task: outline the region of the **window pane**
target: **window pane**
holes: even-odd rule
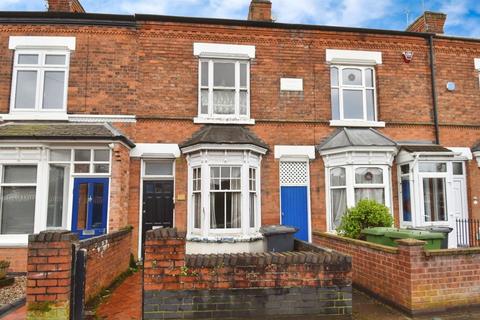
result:
[[[64,150],[50,150],[50,161],[70,161],[71,159],[71,150],[66,149]]]
[[[332,89],[331,91],[331,95],[332,115],[332,119],[334,120],[338,120],[340,119],[340,115],[339,96],[339,89]]]
[[[193,203],[194,223],[194,228],[200,228],[201,226],[200,222],[201,216],[201,193],[194,193],[193,196]]]
[[[422,172],[446,172],[446,163],[426,163],[424,162],[419,164],[419,171]]]
[[[383,170],[379,168],[359,168],[355,170],[355,180],[357,184],[382,184],[383,182]]]
[[[338,68],[331,68],[331,86],[338,86]]]
[[[240,114],[242,115],[246,115],[247,113],[247,100],[248,96],[247,91],[240,91]]]
[[[158,162],[146,162],[145,165],[145,175],[152,175],[169,176],[173,175],[173,162],[169,161],[160,161]]]
[[[36,183],[37,179],[37,166],[9,166],[4,166],[4,172],[3,183]]]
[[[384,204],[384,189],[382,188],[356,188],[355,191],[355,203],[357,203],[361,200],[374,200],[379,203]]]
[[[233,193],[229,192],[226,195],[226,228],[241,228],[241,192],[237,192]]]
[[[83,230],[87,228],[88,196],[88,183],[82,183],[79,185],[78,198],[78,203],[77,201],[78,209],[77,226],[77,230]]]
[[[366,96],[367,116],[367,120],[374,121],[375,121],[375,103],[374,90],[366,90]]]
[[[453,174],[456,175],[463,175],[463,163],[461,162],[454,162],[452,163],[453,169]]]
[[[64,209],[66,206],[65,199],[65,195],[66,187],[68,184],[69,166],[50,165],[49,178],[48,204],[47,215],[47,227],[61,227],[62,225],[63,215]]]
[[[345,85],[362,85],[362,71],[358,69],[347,68],[342,70],[342,83]]]
[[[363,92],[358,90],[343,90],[344,115],[344,119],[363,119]]]
[[[241,65],[240,63],[240,86],[243,88],[247,88],[247,64],[242,63]]]
[[[423,185],[424,207],[425,222],[447,221],[446,208],[446,201],[445,178],[423,178]]]
[[[77,161],[90,161],[91,155],[91,151],[89,150],[75,150],[74,155],[74,160]]]
[[[330,170],[330,185],[333,186],[345,186],[346,184],[346,178],[345,169],[343,168],[335,168]]]
[[[221,228],[225,228],[225,193],[222,192],[210,193],[211,202],[210,209],[211,220],[210,224],[212,229]]]
[[[109,164],[94,164],[94,173],[109,173]]]
[[[208,87],[209,83],[209,73],[208,75],[209,70],[208,66],[210,64],[207,62],[202,62],[201,65],[201,85],[204,86]]]
[[[88,164],[75,164],[74,167],[74,172],[77,173],[89,173],[90,171],[90,165]]]
[[[45,64],[48,65],[65,65],[66,61],[66,56],[64,55],[46,55]]]
[[[37,71],[17,71],[17,77],[15,95],[15,109],[31,109],[35,108],[36,93],[37,81]]]
[[[402,195],[402,203],[403,217],[403,221],[412,221],[411,206],[410,184],[409,178],[407,177],[402,177],[401,181]]]
[[[209,93],[208,89],[202,89],[201,92],[201,114],[208,114],[208,107]]]
[[[331,189],[331,213],[332,229],[336,229],[340,225],[342,217],[345,213],[347,208],[346,189],[342,188],[343,189]]]
[[[18,64],[38,64],[38,55],[36,54],[19,54],[18,57]]]
[[[252,192],[251,191],[249,201],[250,219],[250,227],[253,228],[255,227],[255,223],[256,223],[255,219],[256,213],[255,215],[256,209],[256,204],[257,202],[256,197],[257,197],[256,193]]]
[[[43,109],[63,109],[65,86],[64,88],[65,80],[65,71],[45,71],[44,91],[43,96]]]
[[[213,95],[213,106],[215,114],[226,115],[235,113],[235,90],[214,90]]]
[[[110,151],[108,150],[94,150],[94,161],[99,161],[106,162],[110,161]]]
[[[366,87],[374,87],[374,76],[373,71],[372,69],[369,69],[365,70],[365,82]]]
[[[34,230],[34,218],[35,210],[36,188],[34,187],[2,187],[2,201],[1,205],[2,211],[2,217],[1,234],[31,234]]]
[[[235,63],[214,63],[214,86],[217,87],[235,87]]]
[[[104,195],[104,184],[102,183],[94,183],[93,186],[93,196],[92,217],[91,228],[94,229],[102,228],[103,222],[103,202],[105,198]]]
[[[407,163],[406,165],[402,165],[401,168],[401,173],[404,174],[409,174],[409,166]]]

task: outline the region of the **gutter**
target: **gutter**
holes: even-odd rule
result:
[[[440,137],[438,115],[438,105],[436,87],[436,74],[435,61],[434,38],[434,34],[431,34],[428,39],[429,46],[430,52],[430,58],[431,80],[432,91],[433,113],[433,118],[435,134],[435,143],[439,145],[440,143]]]

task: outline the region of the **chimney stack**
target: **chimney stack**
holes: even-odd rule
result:
[[[249,9],[248,20],[253,21],[258,21],[271,22],[273,21],[272,16],[272,4],[270,0],[252,0]]]
[[[47,0],[48,6],[48,11],[51,12],[61,12],[80,13],[85,13],[85,11],[81,4],[79,0]]]
[[[407,27],[406,31],[415,32],[423,32],[439,34],[444,34],[444,26],[446,21],[447,15],[443,13],[434,12],[426,11],[412,23]]]

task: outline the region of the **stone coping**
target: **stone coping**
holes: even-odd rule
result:
[[[480,254],[480,247],[477,247],[473,248],[459,248],[447,249],[429,250],[425,250],[425,254],[427,257],[430,256],[434,257],[435,256],[448,256],[467,255]]]
[[[176,228],[157,228],[159,229],[150,230],[146,232],[146,240],[154,240],[173,239],[184,239],[186,238],[186,234],[187,233],[178,231]]]
[[[350,244],[375,250],[393,254],[399,254],[399,249],[395,247],[386,246],[382,245],[361,240],[348,238],[325,232],[313,231],[313,235],[315,236],[332,239],[338,241]]]
[[[123,229],[125,230],[114,231],[110,233],[103,235],[83,240],[80,241],[80,248],[87,248],[100,242],[107,240],[114,240],[118,238],[120,238],[131,233],[131,229]]]

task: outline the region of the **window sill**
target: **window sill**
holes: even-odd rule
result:
[[[0,248],[24,248],[28,246],[28,234],[24,234],[26,235],[0,235]]]
[[[0,120],[44,120],[63,121],[67,121],[69,116],[65,113],[57,112],[13,112],[8,114],[0,114]]]
[[[385,127],[385,122],[381,121],[372,121],[352,120],[331,120],[330,122],[330,126],[341,127]]]
[[[242,124],[251,125],[255,124],[255,120],[253,119],[248,119],[228,118],[223,118],[225,119],[217,118],[211,118],[195,117],[193,120],[194,123],[199,124]]]

